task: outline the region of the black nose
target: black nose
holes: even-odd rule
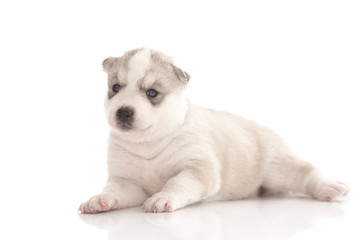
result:
[[[134,111],[132,108],[126,107],[121,107],[121,108],[117,110],[116,114],[116,118],[122,123],[131,123],[133,121]]]

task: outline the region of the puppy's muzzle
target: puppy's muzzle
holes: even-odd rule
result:
[[[125,127],[129,128],[131,127],[134,120],[134,111],[132,108],[128,107],[121,107],[121,108],[117,110],[116,114],[116,118],[117,122],[118,123],[120,127]]]

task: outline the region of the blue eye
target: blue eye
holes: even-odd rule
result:
[[[119,84],[114,84],[112,87],[113,92],[118,92],[120,89],[121,88]]]
[[[146,93],[147,95],[148,96],[152,98],[156,97],[158,93],[157,91],[153,89],[149,89],[149,91],[148,89]]]

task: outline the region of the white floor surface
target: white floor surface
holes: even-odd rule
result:
[[[356,214],[352,211],[351,202],[344,199],[339,202],[327,203],[299,197],[266,197],[266,198],[229,202],[199,204],[173,213],[157,214],[147,214],[142,212],[140,208],[135,208],[95,215],[78,215],[90,231],[86,232],[90,239],[93,233],[106,232],[108,240],[123,239],[206,239],[210,240],[225,239],[314,239],[318,237],[322,239],[360,239],[360,235],[356,233],[355,222]]]
[[[107,239],[111,240],[120,239],[154,239],[158,240],[187,239],[213,240],[230,239],[360,239],[358,219],[359,211],[358,198],[351,194],[335,202],[322,202],[302,197],[271,196],[260,198],[230,202],[202,203],[179,210],[173,213],[143,213],[140,207],[92,215],[88,214],[79,214],[65,200],[63,205],[57,200],[55,205],[51,207],[51,199],[40,198],[35,201],[39,204],[34,209],[29,205],[25,205],[17,209],[11,209],[12,206],[5,205],[5,214],[1,214],[3,220],[0,235],[0,239]]]

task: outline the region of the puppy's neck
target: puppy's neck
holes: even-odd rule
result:
[[[130,142],[125,140],[120,137],[116,130],[111,130],[109,141],[109,144],[114,144],[118,147],[132,155],[138,158],[141,158],[145,160],[151,160],[159,156],[174,140],[177,136],[181,134],[181,130],[176,130],[168,135],[156,140],[148,141],[134,142]]]

